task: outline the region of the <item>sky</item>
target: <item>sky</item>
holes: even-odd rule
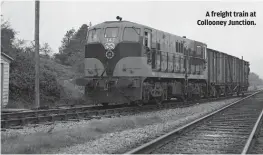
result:
[[[192,39],[206,43],[208,47],[241,58],[242,55],[245,60],[250,61],[250,67],[251,71],[256,73],[263,79],[263,1],[244,1],[240,2],[236,1],[229,2],[223,1],[166,1],[40,1],[40,44],[48,43],[56,54],[58,51],[61,41],[67,30],[74,28],[77,30],[83,23],[88,25],[90,21],[94,25],[106,21],[116,20],[116,16],[120,16],[125,20],[138,23],[181,36],[185,36],[190,39]],[[23,39],[30,41],[34,40],[34,1],[5,1],[1,5],[1,13],[6,21],[7,19],[13,28],[18,32],[17,37]],[[215,25],[197,25],[197,21],[206,19],[216,21],[220,20],[247,20],[254,21],[256,25],[223,26]],[[231,17],[227,18],[215,17],[206,17],[207,12],[211,13],[211,11],[218,12],[223,11],[240,12],[244,11],[249,12],[256,12],[256,17]]]

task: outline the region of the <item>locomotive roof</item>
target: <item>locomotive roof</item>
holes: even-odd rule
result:
[[[155,30],[158,31],[160,31],[166,33],[170,35],[172,35],[183,38],[183,37],[181,36],[176,35],[171,33],[160,30],[144,25],[129,21],[125,21],[126,20],[122,21],[106,21],[99,24],[97,24],[91,27],[91,29],[94,27],[101,27],[105,24],[109,24],[113,23],[111,24],[115,23],[120,24],[118,23],[124,24],[128,26],[138,25],[136,26],[139,27],[137,26],[142,27]],[[185,39],[190,41],[194,41],[198,43],[201,43],[206,45],[205,43],[198,41],[188,38],[184,38]]]
[[[126,20],[122,21],[106,21],[95,25],[91,27],[91,29],[95,27],[102,27],[106,24],[115,24],[113,23],[120,24],[125,24],[127,26],[132,26],[151,29],[158,31],[160,31],[166,33],[170,35],[175,35],[173,36],[181,37],[183,40],[183,37],[170,33],[160,30],[144,25],[129,21],[125,21]],[[184,39],[188,39],[187,40],[196,42],[200,44],[201,43],[206,45],[205,43],[198,41],[188,38],[184,38]],[[229,54],[222,52],[220,52],[220,51],[209,48],[207,49],[211,50],[216,51],[220,53],[225,53],[223,54],[229,55]],[[235,57],[235,56],[230,55],[230,56]],[[248,62],[247,60],[246,62]]]

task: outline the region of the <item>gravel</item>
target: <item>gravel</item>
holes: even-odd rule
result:
[[[163,121],[163,123],[158,123],[138,128],[125,130],[120,132],[109,133],[104,135],[100,138],[95,140],[86,142],[86,143],[64,148],[60,148],[52,151],[49,153],[57,153],[62,154],[66,153],[69,154],[73,153],[98,154],[113,154],[111,153],[117,154],[124,153],[135,147],[141,145],[139,144],[145,143],[161,135],[170,131],[176,127],[178,127],[208,113],[235,101],[240,98],[235,98],[237,99],[223,100],[225,101],[207,103],[203,104],[198,104],[192,107],[182,108],[175,109],[163,110],[156,112],[150,112],[139,115],[142,117],[148,117],[154,115],[161,118]]]
[[[166,133],[177,127],[187,123],[195,119],[196,118],[204,115],[234,101],[241,98],[234,98],[221,101],[212,102],[208,103],[197,104],[191,107],[172,109],[141,113],[130,116],[123,116],[120,118],[105,118],[98,120],[84,120],[77,122],[70,122],[64,123],[58,122],[53,125],[41,125],[34,128],[32,127],[26,127],[22,129],[14,130],[10,129],[6,131],[1,133],[2,137],[2,145],[3,143],[3,138],[7,140],[16,138],[16,137],[27,136],[33,135],[39,133],[45,133],[52,128],[55,128],[51,131],[55,133],[62,132],[62,134],[65,130],[77,132],[84,128],[90,127],[94,127],[99,130],[100,135],[89,139],[84,143],[73,145],[68,146],[70,147],[61,147],[43,150],[46,151],[41,153],[57,153],[61,154],[68,153],[66,154],[77,153],[86,153],[90,154],[94,153],[99,154],[104,153],[123,153],[128,150],[157,137],[164,133]],[[124,122],[128,124],[124,127],[123,126]]]

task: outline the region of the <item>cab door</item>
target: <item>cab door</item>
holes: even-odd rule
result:
[[[152,50],[151,46],[152,42],[152,30],[151,30],[147,28],[145,28],[144,31],[143,36],[144,34],[143,39],[143,43],[145,51],[145,54],[147,58],[147,64],[152,65]]]

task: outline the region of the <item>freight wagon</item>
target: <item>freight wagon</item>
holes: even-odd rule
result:
[[[249,85],[248,81],[248,77],[250,69],[249,66],[249,62],[243,60],[233,56],[229,55],[225,53],[221,52],[211,49],[207,48],[208,62],[208,75],[207,79],[209,84],[214,86],[210,88],[216,89],[211,92],[215,93],[217,94],[213,94],[214,96],[225,95],[231,95],[236,92],[238,96],[241,92],[247,91]]]
[[[139,104],[153,102],[160,104],[165,100],[176,98],[180,100],[190,100],[211,97],[217,97],[221,95],[231,95],[235,93],[239,94],[247,90],[248,86],[249,63],[245,61],[211,49],[207,49],[207,45],[204,43],[175,35],[143,25],[127,21],[110,21],[101,23],[89,28],[85,50],[85,77],[76,80],[77,85],[85,86],[85,93],[86,97],[95,102],[105,105],[112,102],[117,103],[124,103]]]

